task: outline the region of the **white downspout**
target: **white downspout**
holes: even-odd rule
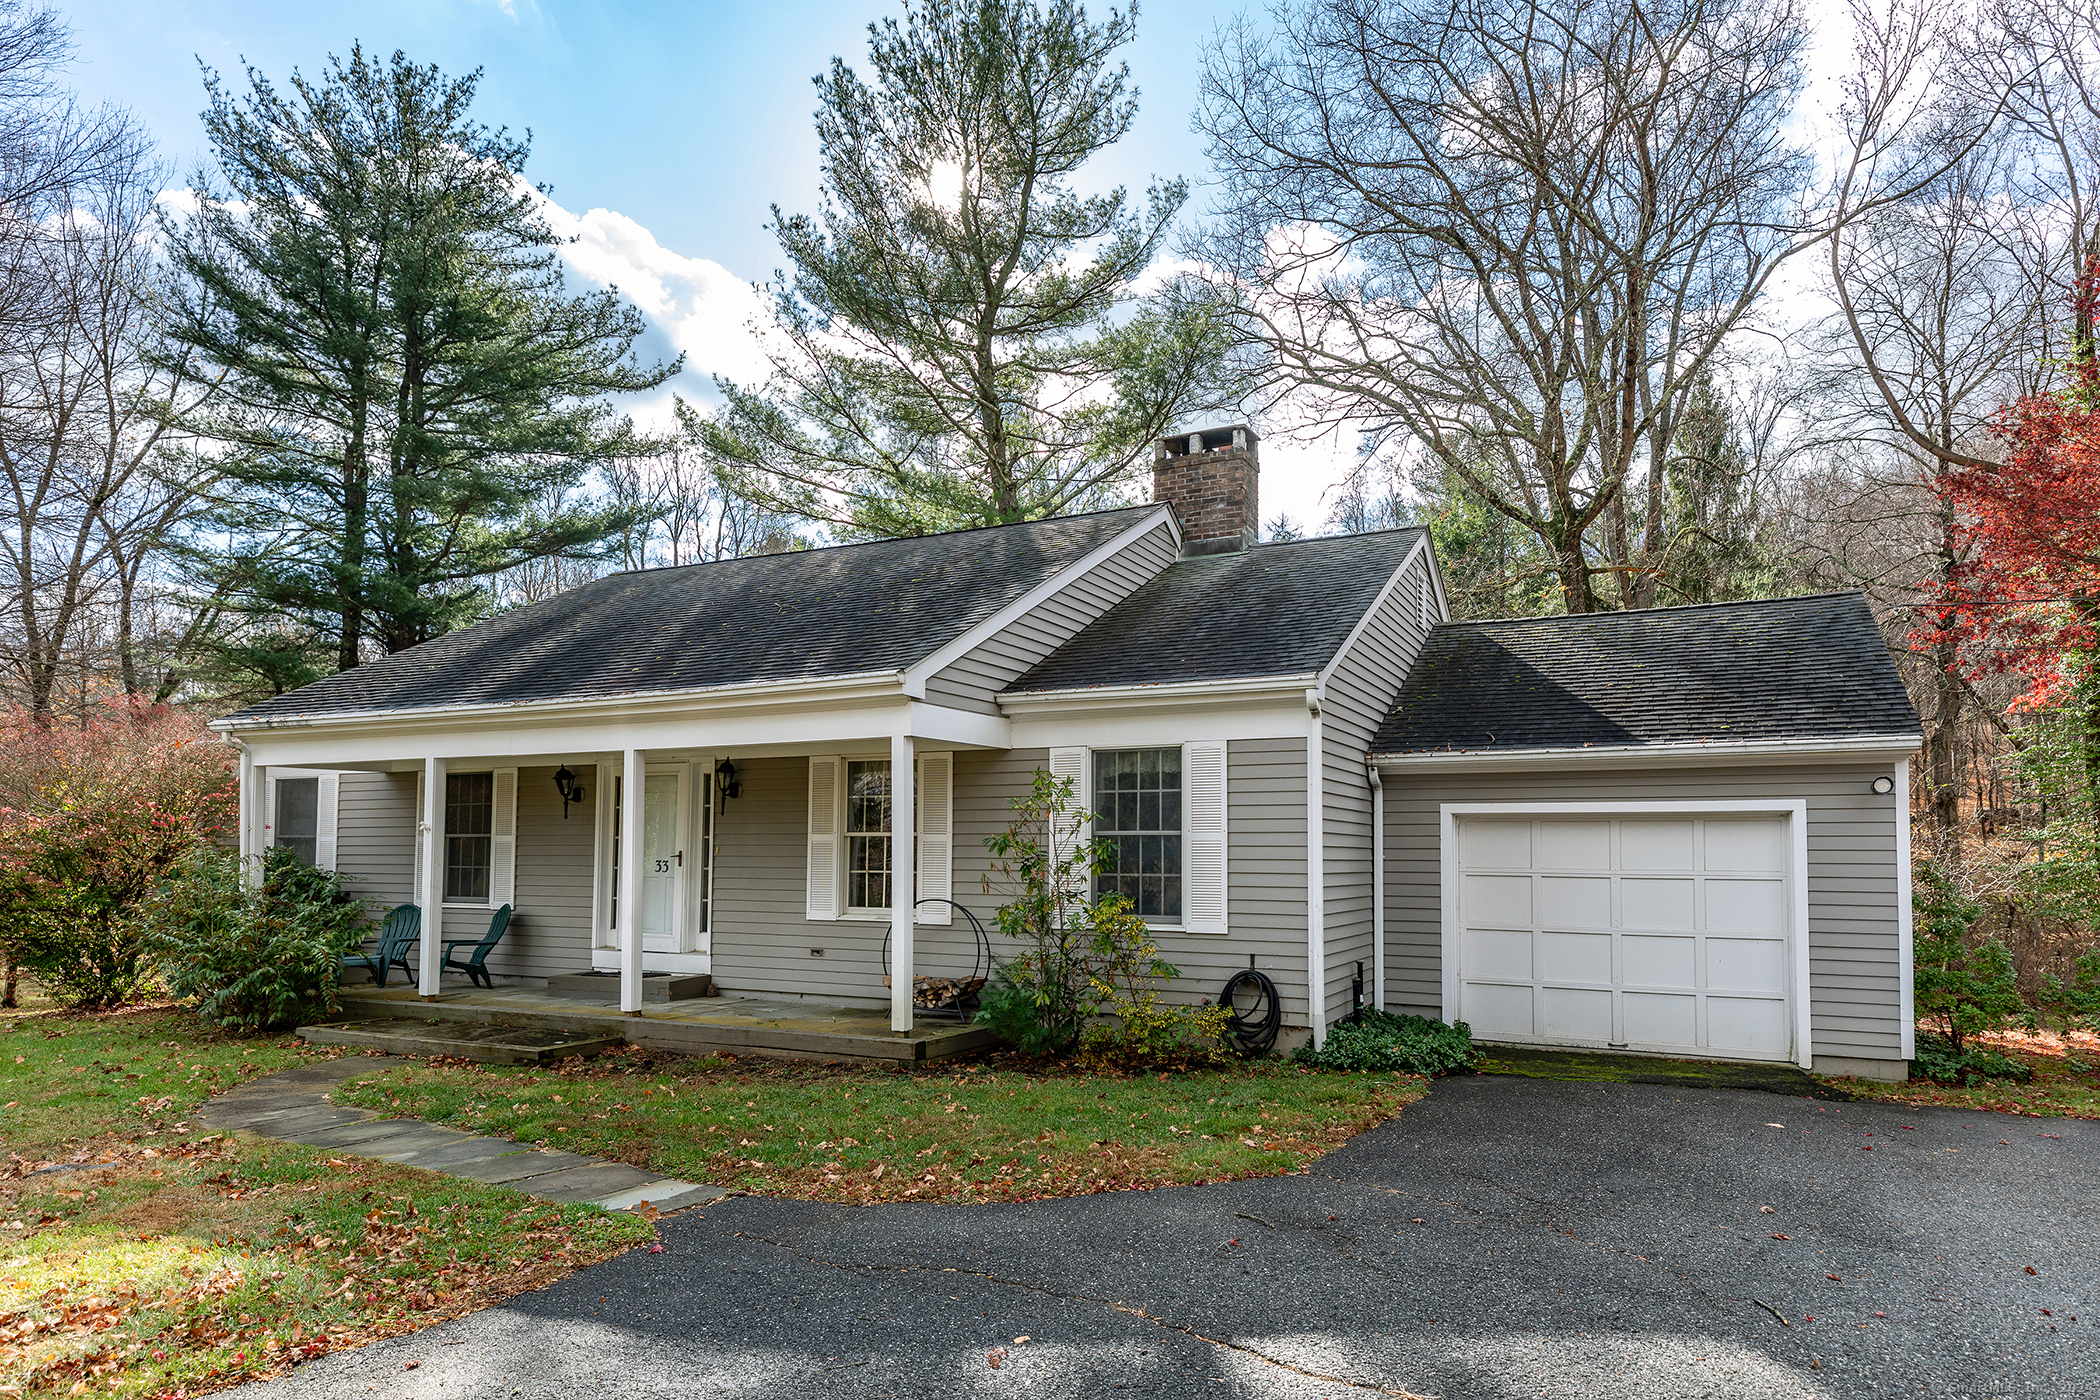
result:
[[[1376,1010],[1386,1010],[1385,857],[1386,832],[1384,817],[1384,799],[1380,774],[1375,765],[1369,765],[1367,771],[1371,794],[1372,816],[1372,907],[1374,950],[1373,968],[1374,984],[1372,1003]]]

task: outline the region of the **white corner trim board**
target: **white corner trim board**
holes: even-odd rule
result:
[[[1446,1019],[1463,1019],[1466,1011],[1462,1001],[1464,916],[1461,910],[1460,830],[1464,820],[1471,817],[1513,819],[1597,817],[1611,819],[1647,816],[1689,818],[1770,815],[1787,819],[1786,915],[1786,963],[1790,1012],[1790,1059],[1804,1069],[1812,1066],[1810,956],[1807,875],[1807,802],[1803,799],[1657,799],[1583,802],[1508,802],[1440,803],[1441,950],[1442,1011]],[[1590,872],[1571,864],[1569,874],[1578,878]],[[1569,1043],[1589,1044],[1591,1039],[1570,1039]]]
[[[1893,764],[1894,791],[1893,796],[1897,838],[1897,898],[1899,977],[1900,1057],[1907,1061],[1915,1057],[1914,923],[1911,824],[1910,765],[1907,758]]]

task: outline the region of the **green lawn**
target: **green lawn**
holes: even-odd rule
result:
[[[185,1012],[160,1006],[89,1018],[33,1007],[0,1014],[0,1145],[0,1395],[203,1393],[495,1301],[611,1255],[652,1234],[647,1222],[310,1148],[199,1133],[187,1117],[211,1091],[324,1054],[278,1037],[241,1041],[205,1028]],[[76,1163],[84,1170],[34,1171],[49,1162]]]
[[[1921,1079],[1900,1086],[1849,1079],[1829,1081],[1862,1098],[1905,1103],[1957,1106],[2045,1117],[2100,1118],[2100,1038],[2089,1032],[2075,1032],[2068,1036],[2044,1032],[2036,1034],[2008,1033],[1978,1037],[1986,1044],[2031,1067],[2033,1077],[2029,1081],[1989,1080],[1973,1086],[1945,1085]]]
[[[1427,1082],[1405,1076],[1313,1072],[1272,1060],[1227,1071],[1108,1079],[1064,1071],[1011,1067],[1000,1060],[912,1072],[730,1057],[686,1059],[629,1049],[556,1069],[514,1069],[449,1062],[411,1062],[341,1086],[335,1099],[482,1132],[631,1162],[673,1176],[790,1197],[855,1202],[882,1200],[1015,1200],[1293,1172],[1422,1096]]]

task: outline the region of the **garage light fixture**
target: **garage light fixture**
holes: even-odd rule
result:
[[[1871,790],[1878,795],[1887,795],[1893,791],[1895,784],[1892,777],[1884,775],[1877,777],[1872,781]]]

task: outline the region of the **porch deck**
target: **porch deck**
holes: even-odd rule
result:
[[[649,1048],[692,1054],[732,1053],[819,1060],[846,1060],[895,1064],[941,1059],[992,1047],[997,1038],[985,1028],[943,1020],[919,1020],[910,1033],[891,1032],[886,1011],[812,1004],[798,999],[726,996],[647,1005],[639,1016],[625,1016],[614,1007],[524,988],[447,989],[436,1002],[423,1002],[412,985],[381,989],[363,985],[342,989],[342,1016],[346,1019],[408,1017],[613,1035]]]

